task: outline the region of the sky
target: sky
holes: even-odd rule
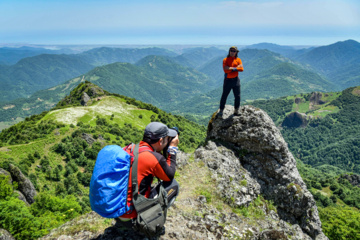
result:
[[[191,0],[138,0],[134,1],[108,0],[0,0],[0,45],[9,44],[97,44],[105,45],[124,44],[162,45],[167,44],[229,45],[246,45],[267,42],[282,45],[326,45],[350,39],[360,42],[360,0],[249,0],[245,1]]]

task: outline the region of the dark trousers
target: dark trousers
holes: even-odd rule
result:
[[[225,107],[226,101],[229,94],[231,90],[233,90],[234,98],[235,98],[234,103],[235,110],[236,109],[240,107],[240,80],[237,76],[236,78],[226,78],[224,79],[223,90],[222,96],[220,102],[220,110],[223,110]]]

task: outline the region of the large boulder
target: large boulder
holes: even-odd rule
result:
[[[10,167],[9,170],[13,179],[14,182],[15,180],[18,184],[18,189],[25,197],[28,203],[32,204],[34,202],[34,198],[36,194],[36,191],[34,186],[29,179],[24,176],[20,169],[12,164],[10,164],[9,167]]]
[[[276,127],[272,120],[265,112],[258,108],[251,106],[242,106],[240,116],[233,116],[234,108],[227,105],[221,118],[214,114],[208,125],[208,132],[207,136],[208,140],[214,141],[237,152],[239,160],[242,166],[247,170],[260,186],[260,192],[266,199],[274,201],[281,219],[292,224],[298,224],[304,232],[314,239],[327,239],[321,229],[321,224],[314,198],[307,189],[296,167],[296,162],[280,132]]]
[[[301,113],[297,112],[292,112],[286,116],[282,123],[282,127],[294,128],[305,127],[307,126],[307,122],[308,123],[306,114]]]

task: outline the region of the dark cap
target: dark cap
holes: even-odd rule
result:
[[[152,140],[156,140],[167,136],[174,137],[178,136],[177,135],[177,133],[175,130],[171,129],[168,128],[165,124],[158,122],[152,122],[146,126],[144,133],[144,137],[146,137]]]
[[[238,52],[239,52],[238,48],[235,46],[231,46],[229,50],[234,49]]]

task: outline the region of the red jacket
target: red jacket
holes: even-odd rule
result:
[[[149,196],[151,190],[151,186],[154,176],[164,181],[170,181],[174,178],[176,169],[176,155],[171,155],[169,154],[167,159],[161,154],[157,152],[147,143],[141,140],[139,146],[138,167],[138,181],[139,193],[147,197]],[[135,218],[137,215],[135,208],[133,210],[121,216],[121,218]],[[130,179],[129,183],[128,196],[128,202],[131,202],[133,196],[132,191],[132,184]],[[132,167],[131,165],[130,172],[130,178],[131,180]]]
[[[226,66],[231,67],[236,67],[238,71],[242,72],[243,71],[243,67],[238,67],[238,65],[242,65],[242,62],[240,58],[228,57],[223,59],[223,66],[224,72],[228,75],[225,77],[229,78],[233,78],[238,77],[238,72],[236,71],[229,70],[225,70],[225,68]]]

